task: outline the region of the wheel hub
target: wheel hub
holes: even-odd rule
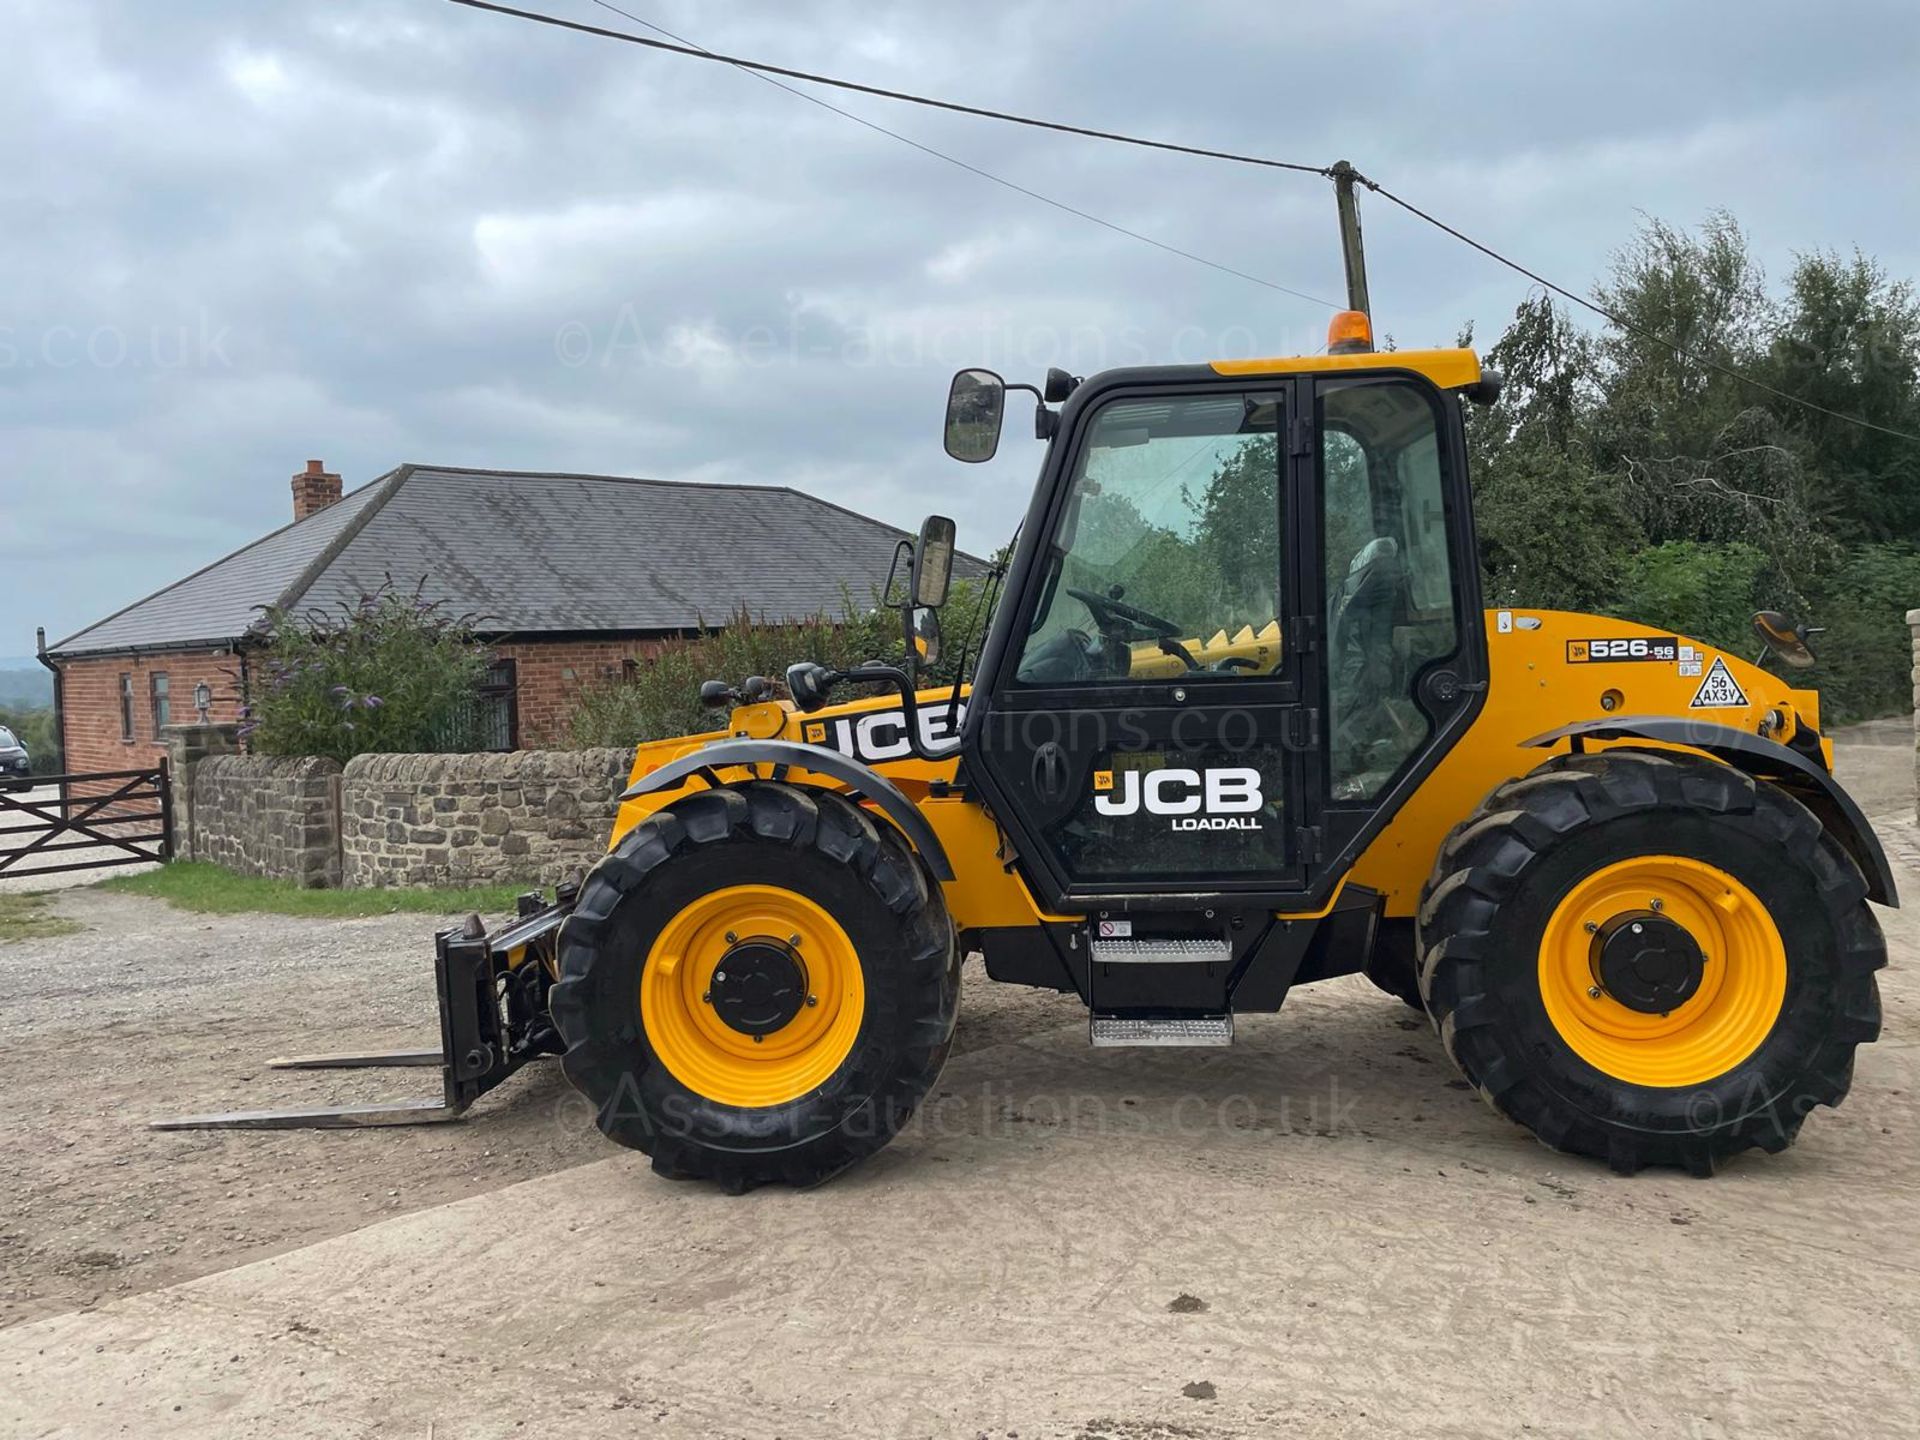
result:
[[[733,944],[723,956],[713,974],[709,995],[715,1014],[733,1031],[758,1038],[772,1034],[792,1022],[808,1002],[808,975],[798,952],[787,942],[767,937],[754,937]]]
[[[1665,1014],[1686,1003],[1699,990],[1705,971],[1705,957],[1701,948],[1686,928],[1648,909],[1616,915],[1598,927],[1592,938],[1590,962],[1595,982],[1611,999],[1640,1014]]]

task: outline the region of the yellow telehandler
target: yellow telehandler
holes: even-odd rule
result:
[[[725,727],[639,747],[607,854],[589,873],[491,936],[476,921],[439,937],[440,1049],[298,1062],[440,1064],[444,1099],[390,1106],[202,1117],[168,1124],[351,1125],[451,1118],[528,1059],[555,1054],[611,1139],[647,1152],[662,1175],[709,1178],[729,1189],[820,1182],[887,1144],[938,1076],[954,1029],[962,956],[978,952],[992,979],[1077,993],[1095,1046],[1225,1046],[1240,1014],[1278,1011],[1292,987],[1358,971],[1430,1018],[1451,1058],[1488,1103],[1553,1147],[1633,1169],[1670,1164],[1703,1174],[1748,1147],[1785,1148],[1811,1108],[1844,1098],[1858,1045],[1877,1037],[1884,944],[1869,902],[1897,903],[1882,846],[1833,773],[1816,694],[1715,646],[1616,619],[1519,607],[1482,610],[1462,407],[1495,400],[1500,383],[1468,349],[1375,352],[1364,313],[1342,313],[1326,355],[1049,376],[1040,388],[964,370],[949,392],[945,448],[962,462],[995,455],[1009,390],[1030,392],[1046,454],[967,684],[923,686],[956,553],[953,523],[933,517],[897,558],[906,665],[792,666],[784,695],[765,677],[704,687]],[[1763,612],[1761,661],[1809,665],[1805,631]]]

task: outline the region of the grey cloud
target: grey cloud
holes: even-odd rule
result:
[[[971,549],[998,544],[1022,510],[1038,452],[1014,440],[993,465],[963,472],[940,456],[935,425],[949,369],[976,359],[1021,373],[1317,345],[1326,311],[1152,250],[946,166],[737,73],[420,0],[286,3],[41,0],[18,7],[0,70],[0,122],[17,143],[0,182],[1,653],[25,649],[37,622],[57,637],[284,521],[289,473],[318,455],[360,484],[400,460],[794,483],[904,525],[936,506],[957,514]],[[1900,274],[1918,271],[1911,190],[1888,178],[1920,128],[1913,85],[1920,30],[1911,6],[1518,5],[881,7],[831,0],[741,10],[635,0],[628,7],[709,45],[1046,116],[1324,162],[1342,155],[1549,273],[1584,287],[1645,211],[1688,222],[1714,204],[1735,210],[1776,272],[1798,247],[1862,244]],[[1341,282],[1323,182],[1104,146],[835,95],[833,102],[1071,204],[1244,270],[1333,300]],[[1365,208],[1378,316],[1402,344],[1446,342],[1467,322],[1494,336],[1525,285],[1373,200]],[[621,25],[587,0],[545,0],[556,14]]]

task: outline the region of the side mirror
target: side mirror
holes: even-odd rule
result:
[[[938,664],[943,649],[939,611],[931,607],[918,607],[913,611],[910,631],[914,662],[920,667],[931,667]]]
[[[913,554],[910,585],[911,603],[918,607],[937,608],[946,602],[950,585],[957,531],[955,523],[951,518],[934,515],[924,520]]]
[[[1003,422],[1006,388],[1004,380],[994,372],[982,369],[970,369],[958,372],[951,383],[945,418],[944,443],[946,451],[952,458],[967,463],[980,463],[991,459],[997,451]]]
[[[1801,669],[1812,668],[1816,663],[1816,657],[1807,642],[1811,634],[1820,633],[1796,624],[1786,615],[1773,611],[1759,611],[1753,617],[1754,630],[1764,647],[1761,660],[1769,650],[1790,668]]]

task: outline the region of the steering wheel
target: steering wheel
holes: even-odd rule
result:
[[[1124,603],[1117,594],[1101,595],[1096,592],[1067,586],[1066,593],[1086,605],[1103,634],[1120,639],[1170,639],[1180,634],[1180,627],[1175,623],[1136,606]]]

